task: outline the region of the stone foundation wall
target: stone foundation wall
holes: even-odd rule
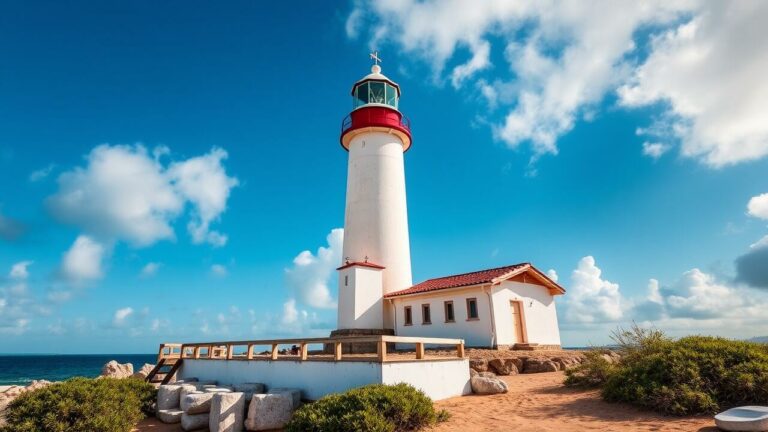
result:
[[[330,337],[344,337],[365,336],[394,335],[394,329],[340,329],[331,331]],[[357,343],[342,344],[342,354],[368,354],[377,352],[377,348],[376,343],[370,342]],[[325,344],[323,352],[327,354],[332,354],[334,349],[333,344]],[[387,343],[387,351],[393,351],[395,347],[393,343]]]

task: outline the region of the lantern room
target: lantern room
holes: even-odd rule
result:
[[[374,64],[371,69],[371,73],[362,78],[354,84],[351,93],[353,100],[352,112],[343,120],[340,140],[343,147],[349,151],[349,144],[355,136],[368,132],[383,132],[397,136],[403,144],[403,151],[407,151],[411,144],[410,121],[399,111],[400,89],[398,85],[381,73],[381,68],[378,64]]]

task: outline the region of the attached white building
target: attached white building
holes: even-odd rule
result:
[[[515,265],[427,280],[407,289],[386,294],[384,300],[392,305],[395,312],[395,334],[402,336],[439,337],[463,338],[469,347],[524,347],[529,345],[550,348],[560,348],[560,338],[554,296],[565,294],[565,290],[529,263]]]

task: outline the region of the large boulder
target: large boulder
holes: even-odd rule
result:
[[[157,411],[164,410],[178,409],[180,405],[180,395],[182,387],[179,385],[174,385],[169,384],[165,385],[161,385],[158,390],[157,397]]]
[[[252,431],[263,431],[283,428],[290,420],[294,409],[294,404],[293,399],[290,393],[284,392],[282,393],[258,394],[254,395],[249,405],[248,414],[245,424],[247,430]]]
[[[469,362],[469,368],[477,372],[483,372],[488,371],[488,360],[484,359],[470,359]]]
[[[139,370],[131,375],[132,378],[138,378],[136,379],[146,380],[150,372],[154,369],[154,365],[145,363]]]
[[[554,372],[558,371],[559,367],[558,363],[548,359],[527,359],[525,362],[523,373],[533,373]]]
[[[209,425],[209,413],[193,414],[183,413],[181,416],[181,426],[182,430],[187,431],[192,431],[208,429]]]
[[[564,358],[555,358],[551,359],[558,364],[560,370],[565,370],[578,365],[582,362],[578,357],[566,357]]]
[[[103,365],[101,372],[101,377],[120,378],[126,378],[132,376],[134,372],[132,363],[121,364],[114,360],[113,360]]]
[[[522,368],[523,361],[519,359],[494,359],[488,362],[489,368],[494,371],[496,374],[505,376],[518,374]]]
[[[504,393],[508,392],[508,386],[502,379],[478,375],[470,379],[470,382],[473,393],[483,395]]]
[[[47,386],[53,384],[52,382],[45,380],[34,380],[26,386],[8,386],[0,395],[0,413],[17,397],[23,393],[39,389]]]
[[[164,423],[171,424],[180,423],[183,413],[180,409],[162,409],[158,410],[156,415],[159,420]]]
[[[201,391],[199,391],[197,387],[193,385],[189,384],[184,384],[180,385],[181,389],[179,396],[179,406],[181,406],[183,401],[187,395],[191,394],[200,393],[204,393]]]
[[[233,387],[235,392],[243,392],[246,396],[246,403],[250,402],[254,394],[258,394],[265,393],[266,384],[260,383],[241,383],[239,384],[234,384]]]
[[[293,403],[293,408],[296,409],[301,405],[301,390],[294,388],[274,388],[269,390],[269,393],[275,394],[284,393],[289,394]]]
[[[215,393],[192,393],[186,395],[180,402],[181,410],[188,414],[201,414],[210,412],[211,406],[211,402]]]
[[[209,426],[210,432],[239,432],[243,430],[245,409],[245,394],[238,392],[220,392],[214,394],[211,405],[209,420]]]

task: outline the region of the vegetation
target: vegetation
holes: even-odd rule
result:
[[[304,406],[295,412],[292,419],[286,428],[286,432],[354,432],[363,430],[371,432],[391,432],[414,431],[439,421],[444,421],[448,415],[446,411],[436,412],[430,399],[422,392],[407,384],[387,385],[376,384],[362,387],[338,394],[328,395],[313,403]]]
[[[23,394],[10,403],[6,411],[6,425],[0,428],[0,432],[55,432],[78,431],[101,432],[129,432],[145,416],[152,413],[152,406],[156,397],[156,391],[152,385],[136,379],[120,379],[104,378],[98,379],[75,378]]]
[[[712,337],[694,336],[673,340],[657,330],[647,330],[634,326],[629,330],[619,330],[611,337],[616,342],[620,360],[613,362],[599,352],[589,353],[585,363],[566,372],[566,385],[600,387],[604,400],[633,403],[666,414],[684,415],[716,412],[727,407],[744,404],[768,404],[768,346],[755,343]]]

